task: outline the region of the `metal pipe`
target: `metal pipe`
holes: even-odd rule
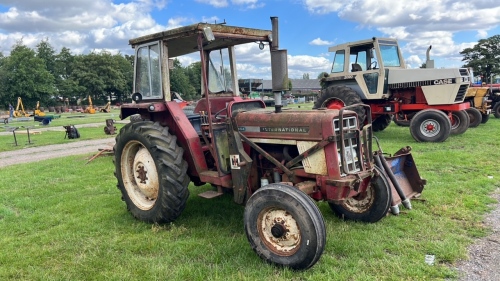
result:
[[[381,162],[379,154],[378,153],[374,155],[375,164],[382,172],[384,169],[382,162]],[[391,213],[394,215],[399,215],[400,212],[399,207],[398,205],[392,205],[394,206],[390,206]]]
[[[412,208],[410,200],[406,198],[406,197],[394,174],[389,166],[386,159],[385,158],[381,153],[380,155],[380,161],[381,161],[385,171],[393,184],[399,196],[400,197],[405,208],[410,210]]]

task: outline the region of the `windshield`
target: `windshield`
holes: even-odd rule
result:
[[[159,44],[157,43],[146,45],[147,46],[142,46],[137,50],[136,59],[136,72],[135,91],[141,93],[144,99],[154,99],[161,98],[162,94],[161,87],[161,72],[159,56]]]
[[[230,64],[229,53],[227,49],[222,49],[220,50],[212,51],[209,56],[208,83],[208,88],[211,93],[215,93],[232,92],[232,85],[233,77],[230,68]]]
[[[398,50],[398,46],[396,45],[384,45],[380,44],[380,50],[383,63],[384,67],[400,67],[401,65]]]

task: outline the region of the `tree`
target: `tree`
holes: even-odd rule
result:
[[[328,77],[330,75],[326,72],[322,72],[317,76],[317,80],[318,79],[320,80],[320,84],[323,89],[325,83],[324,82],[322,78]]]
[[[192,100],[196,95],[196,90],[194,86],[192,81],[190,81],[189,76],[185,73],[187,72],[182,66],[178,59],[174,59],[174,68],[170,72],[170,87],[171,91],[180,93],[184,100]]]
[[[303,79],[304,79],[308,80],[309,78],[309,73],[304,73],[303,75]]]
[[[479,40],[478,43],[471,48],[467,48],[459,53],[465,57],[461,60],[466,62],[465,67],[472,67],[475,73],[480,75],[484,77],[489,82],[490,77],[495,74],[500,74],[500,35],[495,35],[489,38]]]
[[[186,73],[188,76],[190,83],[194,88],[195,90],[194,94],[188,97],[183,97],[184,99],[189,100],[195,100],[200,98],[201,96],[201,62],[197,62],[190,64],[186,69]]]
[[[34,108],[39,100],[44,101],[48,100],[55,94],[54,79],[52,74],[47,70],[43,59],[36,57],[35,52],[24,45],[19,41],[14,46],[9,57],[2,59],[3,77],[2,86],[4,93],[4,99],[9,103],[16,104],[18,97],[21,97],[25,107]]]

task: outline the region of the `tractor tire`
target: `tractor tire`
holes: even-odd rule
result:
[[[451,134],[454,135],[463,134],[469,127],[470,121],[469,116],[465,110],[462,110],[458,111],[453,111],[451,115],[452,115],[451,126]]]
[[[410,131],[412,136],[416,141],[421,142],[442,142],[446,140],[449,136],[451,132],[451,123],[447,115],[440,110],[432,109],[428,109],[417,112],[410,122]]]
[[[482,114],[482,116],[481,123],[483,124],[487,123],[490,117],[490,115],[488,114]]]
[[[492,110],[492,112],[496,118],[500,118],[500,100],[498,103],[497,101]]]
[[[175,136],[170,134],[167,127],[161,126],[158,122],[146,121],[136,121],[125,125],[117,136],[114,152],[115,175],[118,181],[118,187],[122,194],[122,198],[125,202],[129,211],[139,220],[154,223],[166,223],[171,222],[178,218],[184,209],[189,195],[188,185],[190,181],[187,172],[188,164],[183,158],[183,149],[177,145]]]
[[[331,85],[321,91],[321,92],[314,104],[313,109],[325,108],[330,109],[336,109],[340,110],[342,107],[349,106],[355,104],[363,103],[361,99],[357,93],[352,89],[346,86],[339,86]],[[362,127],[364,123],[366,116],[366,110],[362,107],[357,107],[352,109],[358,116],[358,127]]]
[[[383,114],[378,116],[372,121],[372,127],[374,132],[382,131],[388,127],[393,119],[391,115],[387,114]]]
[[[336,203],[328,202],[331,209],[339,218],[349,220],[373,223],[378,221],[387,215],[392,201],[392,197],[391,188],[385,175],[378,167],[374,167],[377,171],[376,175],[371,180],[370,185],[366,191],[367,192],[360,193],[354,197],[349,198],[340,203]]]
[[[317,262],[322,254],[326,243],[326,229],[321,213],[310,197],[298,189],[289,185],[274,183],[258,189],[249,199],[246,204],[244,214],[245,230],[249,243],[258,256],[267,262],[300,270],[309,268]]]
[[[482,115],[480,111],[478,109],[474,108],[471,107],[471,108],[466,109],[466,111],[469,116],[470,121],[469,128],[473,128],[477,127],[481,124],[482,120]]]

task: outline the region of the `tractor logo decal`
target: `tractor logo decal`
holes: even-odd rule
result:
[[[273,133],[290,133],[307,134],[309,131],[309,127],[260,127],[260,132]]]
[[[458,81],[454,78],[445,78],[443,79],[428,80],[420,81],[405,82],[399,83],[393,83],[389,84],[389,88],[393,89],[408,88],[436,85],[443,85],[454,84]]]
[[[240,169],[240,158],[239,154],[233,154],[235,155],[230,155],[231,169]]]

